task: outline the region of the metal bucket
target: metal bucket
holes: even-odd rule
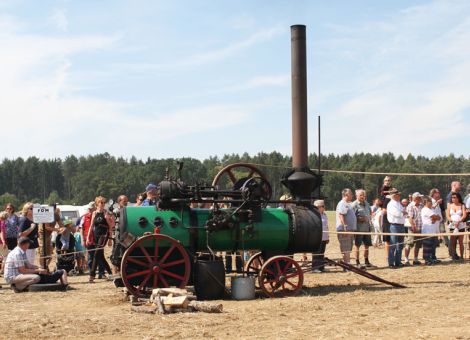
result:
[[[235,277],[231,277],[231,292],[233,300],[251,300],[255,298],[255,277],[239,277],[233,276]]]

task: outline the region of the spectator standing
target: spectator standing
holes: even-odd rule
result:
[[[447,195],[446,199],[446,203],[448,204],[452,203],[452,194],[455,193],[459,193],[460,195],[461,187],[461,183],[458,181],[453,181],[451,184],[451,189],[449,193]]]
[[[325,205],[324,200],[315,200],[314,205],[318,210],[320,214],[322,222],[322,239],[319,250],[316,253],[312,254],[312,266],[313,272],[318,273],[324,272],[325,270],[324,254],[326,249],[326,246],[329,242],[329,233],[328,220],[327,216],[325,212]]]
[[[432,199],[433,204],[433,208],[434,208],[438,207],[440,210],[442,218],[439,222],[439,227],[440,233],[445,233],[446,231],[445,224],[446,208],[446,204],[441,197],[440,190],[436,188],[432,188],[434,189],[431,189],[429,195]],[[452,256],[451,249],[450,240],[448,236],[447,236],[442,237],[442,238],[448,250],[449,257],[450,256]]]
[[[464,203],[466,207],[470,209],[469,206],[470,208],[470,184],[468,184],[466,188],[467,194],[464,199]]]
[[[465,221],[466,225],[466,230],[469,231],[470,231],[470,219],[469,221],[470,213],[470,184],[468,185],[467,186],[467,195],[464,200],[464,203],[466,211],[467,216]],[[468,239],[468,248],[470,251],[470,235],[467,235]],[[470,253],[469,255],[469,260],[470,258]]]
[[[342,200],[337,204],[336,211],[336,230],[340,232],[343,231],[351,232],[352,231],[356,231],[356,216],[353,209],[351,205],[352,197],[352,190],[347,188],[342,191]],[[343,261],[349,264],[350,260],[350,254],[352,250],[354,239],[354,235],[350,234],[338,234],[338,239],[340,246],[340,250],[343,255]]]
[[[451,236],[451,244],[452,260],[458,260],[463,259],[464,253],[464,246],[463,242],[464,236],[459,234],[459,232],[465,232],[465,221],[467,216],[465,207],[463,203],[461,195],[457,192],[451,192],[451,202],[447,206],[447,219],[449,223],[449,228],[451,232],[455,234],[455,236]],[[459,244],[460,258],[457,254],[456,250],[457,240]]]
[[[38,225],[35,223],[33,223],[33,203],[29,202],[24,204],[22,211],[22,215],[19,219],[19,226],[20,232],[19,237],[28,237],[30,240],[29,249],[27,249],[26,254],[28,260],[31,265],[35,265],[36,253],[38,247],[39,249],[38,234]]]
[[[90,272],[95,254],[95,250],[96,246],[93,241],[93,237],[88,238],[89,231],[91,230],[91,233],[93,233],[91,226],[91,220],[93,213],[96,209],[96,205],[95,202],[90,202],[87,207],[88,211],[82,216],[81,223],[81,237],[82,247],[86,248],[87,254],[87,262],[88,268]],[[103,277],[104,273],[104,269],[102,265],[98,266],[98,278]]]
[[[409,196],[411,196],[411,200],[407,199],[408,198],[403,198],[401,201],[402,206],[406,209],[410,203],[410,200],[412,203],[412,195]]]
[[[9,250],[13,250],[16,246],[19,232],[19,219],[17,215],[15,213],[15,207],[10,203],[6,205],[6,207],[5,211],[8,213],[8,217],[6,221],[6,240],[7,246]]]
[[[424,206],[421,211],[422,219],[422,235],[431,234],[435,234],[439,233],[439,222],[442,218],[441,211],[439,207],[433,207],[432,198],[428,196],[424,198]],[[428,237],[423,238],[423,256],[426,265],[430,265],[435,264],[440,262],[436,256],[436,249],[438,241],[437,236]]]
[[[383,181],[383,185],[379,188],[379,198],[383,201],[382,210],[382,229],[383,233],[390,233],[390,223],[388,219],[387,210],[387,206],[390,201],[389,192],[394,189],[391,187],[392,183],[392,180],[390,176],[386,176]],[[388,258],[389,251],[390,237],[389,235],[383,235],[383,240],[385,244],[385,249],[386,257]]]
[[[112,269],[113,275],[118,275],[120,271],[120,262],[122,258],[123,254],[125,250],[119,242],[120,234],[120,230],[119,226],[120,222],[120,214],[121,210],[125,208],[128,204],[128,197],[125,195],[120,195],[117,200],[118,205],[118,209],[113,211],[115,221],[113,231],[113,247],[111,256],[110,261],[111,259]]]
[[[113,246],[110,239],[112,236],[112,229],[114,226],[114,219],[112,215],[105,210],[106,201],[104,197],[100,196],[95,198],[96,209],[93,213],[91,219],[91,226],[88,232],[87,238],[87,242],[92,242],[97,247],[94,249],[95,253],[90,273],[89,282],[94,282],[97,268],[100,262],[109,275],[113,274],[104,254],[104,248],[108,242],[108,246]]]
[[[373,242],[372,242],[374,247],[378,247],[382,245],[383,244],[382,235],[382,227],[383,219],[382,206],[382,202],[380,198],[376,198],[372,207],[371,208],[371,216],[372,222],[374,229],[374,235]]]
[[[417,234],[421,233],[422,229],[422,218],[421,211],[424,206],[422,202],[422,195],[418,192],[412,193],[412,201],[406,209],[407,211],[407,218],[409,226],[409,232],[413,234]],[[414,254],[412,265],[420,265],[421,263],[418,258],[419,250],[422,246],[422,239],[418,236],[414,236],[410,235],[406,237],[405,244],[406,242],[405,251],[405,264],[406,266],[410,265],[410,261],[409,257],[411,248],[414,248],[413,256]]]
[[[8,252],[8,248],[6,242],[6,221],[8,217],[8,216],[7,212],[3,211],[4,212],[0,212],[0,273],[3,273],[3,261],[6,256],[7,256]]]
[[[396,190],[391,190],[389,195],[390,201],[387,205],[387,215],[390,222],[390,233],[404,233],[405,231],[404,225],[406,213],[406,211],[400,202],[400,193]],[[403,246],[404,236],[392,235],[390,238],[390,244],[388,258],[388,263],[390,268],[398,268],[404,266],[401,262]]]
[[[141,206],[156,206],[158,197],[157,186],[153,183],[149,183],[146,188],[146,192],[147,196],[142,203]]]
[[[81,225],[77,226],[76,230],[74,234],[75,242],[75,251],[76,267],[75,269],[78,274],[82,274],[84,273],[85,265],[85,247],[83,247],[83,245],[81,237]]]
[[[371,209],[369,204],[366,200],[366,193],[364,189],[359,189],[355,191],[356,199],[351,205],[356,217],[356,227],[358,232],[370,232],[370,225]],[[364,255],[365,267],[372,267],[372,265],[369,261],[369,248],[372,244],[371,239],[371,234],[367,235],[355,235],[355,245],[356,265],[361,268],[360,259],[360,249],[361,245],[364,245]]]

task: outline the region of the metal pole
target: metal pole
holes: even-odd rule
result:
[[[320,174],[321,172],[321,118],[322,117],[318,116],[318,170]]]
[[[43,259],[43,268],[45,269],[49,269],[45,266],[47,265],[46,252],[46,223],[42,223],[43,241],[42,239],[43,245],[42,253]]]
[[[318,119],[318,174],[321,175],[321,118],[319,114]],[[318,189],[318,197],[321,197],[321,186],[319,186]]]
[[[307,76],[306,53],[306,25],[293,25],[291,28],[291,54],[292,108],[292,160],[293,168],[298,169],[304,169],[308,167],[308,150],[307,127]]]

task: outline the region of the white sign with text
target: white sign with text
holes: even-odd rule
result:
[[[54,208],[55,207],[46,205],[34,204],[33,207],[33,222],[36,223],[50,223],[54,222]]]

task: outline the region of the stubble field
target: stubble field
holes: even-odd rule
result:
[[[322,274],[306,273],[303,292],[297,297],[271,299],[263,298],[243,302],[227,300],[217,301],[224,305],[223,314],[189,313],[165,315],[152,315],[131,313],[129,302],[123,301],[123,293],[110,282],[99,280],[94,284],[88,284],[86,276],[70,277],[71,289],[66,292],[49,292],[16,294],[0,279],[4,289],[0,289],[0,319],[3,320],[0,335],[1,339],[32,338],[62,338],[139,339],[170,338],[281,339],[382,338],[465,339],[470,338],[470,305],[468,298],[470,283],[470,263],[453,263],[448,259],[446,246],[441,246],[438,250],[438,256],[444,263],[434,266],[407,267],[395,270],[386,269],[385,249],[372,248],[370,260],[379,267],[370,271],[385,279],[406,285],[407,289],[396,289],[335,267],[327,267],[327,272]],[[338,242],[333,235],[325,253],[332,259],[338,258]],[[330,219],[330,228],[334,227]]]

